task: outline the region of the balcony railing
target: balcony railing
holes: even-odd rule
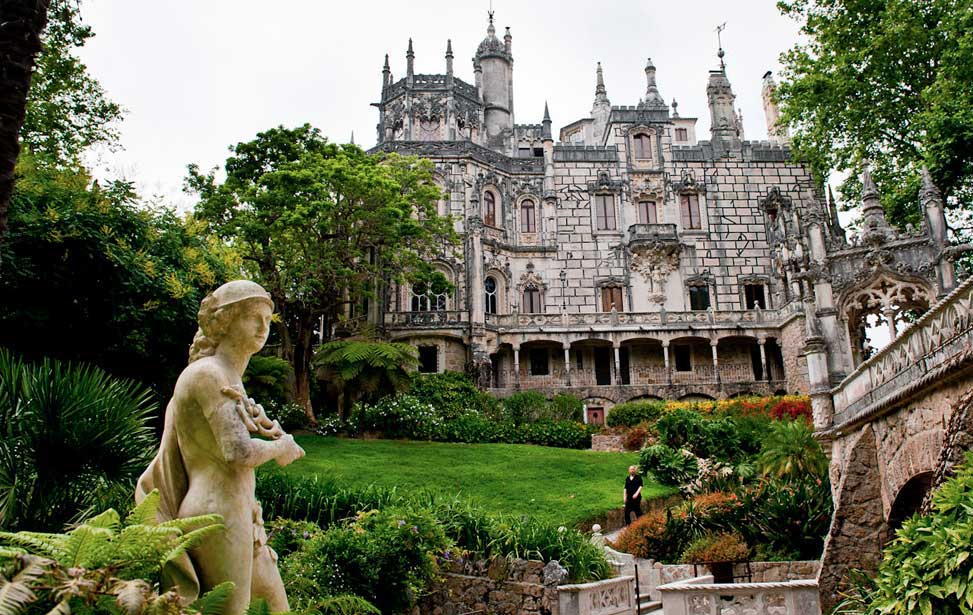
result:
[[[820,615],[818,583],[814,579],[759,583],[714,583],[711,574],[687,580],[675,582],[659,587],[662,596],[663,612],[667,615],[694,615],[698,613],[713,615],[748,613],[755,615]]]
[[[447,310],[443,311],[389,312],[385,313],[385,325],[391,328],[431,328],[454,327],[462,325],[469,322],[468,312],[459,310]]]
[[[487,315],[487,323],[501,328],[514,329],[541,327],[568,328],[603,325],[611,327],[644,324],[677,328],[732,325],[736,324],[773,325],[783,319],[784,315],[776,310],[754,310],[689,311],[675,312],[660,311],[656,312],[602,312],[580,313],[517,313],[497,315],[493,314]]]
[[[520,373],[519,384],[525,388],[535,388],[566,386],[656,385],[703,384],[747,384],[761,382],[756,379],[751,365],[731,364],[719,366],[719,380],[712,365],[695,366],[692,370],[686,371],[671,370],[671,381],[664,366],[631,366],[627,373],[619,377],[612,370],[574,369],[567,371],[562,368],[550,369],[547,374],[531,374],[528,367],[522,363]],[[517,373],[513,370],[498,370],[496,374],[497,388],[510,388],[518,383]]]
[[[630,243],[645,242],[667,242],[678,243],[678,236],[675,224],[658,223],[654,224],[635,224],[628,227],[629,239]]]

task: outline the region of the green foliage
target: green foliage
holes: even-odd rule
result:
[[[80,11],[76,3],[55,1],[50,4],[48,25],[43,35],[43,48],[36,58],[28,94],[25,119],[21,131],[21,137],[24,148],[37,158],[47,163],[67,167],[79,167],[81,155],[91,146],[98,144],[116,145],[118,138],[117,124],[122,118],[122,108],[107,98],[101,85],[88,73],[87,68],[73,52],[94,36],[90,26],[82,24]]]
[[[159,501],[159,492],[153,491],[124,521],[112,508],[87,520],[66,533],[0,532],[0,542],[9,546],[0,547],[0,608],[6,613],[18,612],[29,606],[32,612],[105,612],[113,615],[152,614],[163,612],[218,614],[233,588],[232,582],[219,585],[187,608],[180,606],[179,597],[173,592],[161,593],[160,585],[163,568],[212,535],[224,530],[219,515],[205,515],[158,523],[156,518]]]
[[[675,449],[665,444],[659,443],[642,449],[639,456],[639,473],[650,475],[663,485],[678,486],[685,484],[697,476],[699,468],[697,459],[690,453],[683,449]]]
[[[243,383],[248,395],[267,408],[273,407],[278,408],[282,407],[293,399],[293,393],[291,383],[293,376],[292,368],[288,362],[273,356],[254,355],[250,360],[246,370],[243,375]]]
[[[385,508],[401,498],[394,488],[384,488],[373,485],[362,488],[343,487],[335,481],[323,479],[316,475],[308,477],[292,477],[282,473],[266,471],[259,474],[256,489],[256,496],[267,518],[281,517],[294,520],[311,522],[326,528],[343,519],[354,517],[359,511]]]
[[[739,455],[739,439],[734,419],[727,417],[719,417],[707,418],[694,411],[678,409],[667,414],[658,420],[655,426],[661,442],[673,448],[687,448],[700,457],[729,460]]]
[[[973,147],[973,51],[973,14],[969,0],[885,0],[870,2],[854,0],[784,0],[777,3],[783,12],[801,22],[804,41],[781,56],[785,69],[776,94],[781,106],[781,121],[794,127],[792,144],[822,180],[832,171],[852,172],[841,188],[844,198],[856,201],[862,187],[855,173],[870,164],[890,220],[898,225],[922,223],[921,208],[917,207],[921,166],[926,165],[945,197],[957,197],[951,205],[961,207],[973,201],[973,163],[968,155]]]
[[[913,613],[955,615],[970,613],[973,608],[973,560],[970,556],[973,543],[973,454],[968,453],[965,464],[933,494],[930,515],[908,519],[888,545],[873,584],[843,606],[843,612],[867,615],[904,615]]]
[[[803,480],[792,480],[786,483],[778,480],[765,481],[754,486],[741,489],[739,495],[742,515],[733,529],[739,531],[757,550],[759,560],[806,560],[819,558],[830,526],[833,507],[829,482],[809,476]]]
[[[281,562],[282,575],[289,589],[289,596],[299,608],[313,606],[320,595],[354,594],[364,598],[386,613],[403,612],[412,607],[427,586],[441,574],[436,557],[453,547],[442,528],[429,512],[415,508],[389,508],[359,513],[348,525],[336,525],[324,532],[313,534],[293,553]]]
[[[513,394],[502,400],[504,419],[510,421],[516,425],[520,425],[535,420],[545,413],[548,402],[543,394],[537,391],[522,391]]]
[[[683,553],[681,559],[683,563],[702,564],[724,562],[736,562],[748,560],[750,550],[743,538],[737,533],[708,533],[696,539],[689,544]]]
[[[607,425],[611,427],[623,426],[632,427],[644,422],[653,423],[661,417],[665,411],[666,402],[662,400],[637,400],[614,405],[608,413],[606,420]]]
[[[410,370],[418,364],[417,350],[412,344],[396,342],[385,342],[374,340],[336,340],[324,344],[318,348],[314,360],[314,365],[322,370],[324,378],[334,381],[343,388],[346,401],[361,400],[366,403],[373,403],[384,396],[396,393],[408,387],[410,383]]]
[[[89,186],[90,178],[85,173],[34,167],[32,158],[22,154],[18,172],[20,176],[12,199],[8,233],[0,248],[3,271],[0,280],[0,344],[30,358],[49,357],[90,362],[117,376],[132,378],[151,385],[160,397],[168,397],[187,357],[187,343],[197,330],[196,315],[204,294],[239,271],[232,251],[201,234],[198,222],[177,217],[173,212],[137,206],[131,185],[121,182]]]
[[[496,404],[495,398],[479,390],[468,376],[462,373],[446,371],[446,372],[430,374],[413,373],[409,391],[411,395],[435,407],[443,418],[449,420],[474,412],[484,415],[490,414]]]
[[[441,195],[432,177],[432,162],[390,154],[369,155],[356,146],[329,144],[316,128],[306,125],[291,129],[277,127],[258,134],[253,141],[236,144],[225,164],[226,180],[218,183],[215,170],[203,175],[196,166],[189,167],[188,188],[200,194],[196,212],[219,237],[233,242],[245,256],[245,265],[272,296],[280,316],[276,327],[285,357],[294,366],[296,399],[310,411],[311,336],[323,316],[323,331],[332,331],[344,320],[349,301],[356,306],[367,300],[375,300],[381,284],[435,277],[433,261],[457,241],[450,219],[437,216],[437,202]]]
[[[765,476],[771,476],[784,480],[802,480],[808,477],[820,480],[826,479],[829,463],[819,443],[814,437],[811,425],[803,420],[775,421],[770,427],[770,431],[764,439],[757,463],[760,470]]]
[[[569,580],[573,582],[582,582],[607,578],[614,574],[611,566],[605,558],[603,550],[590,542],[585,534],[562,527],[534,522],[528,519],[512,520],[500,519],[493,529],[489,554],[545,561],[557,560],[569,571]]]
[[[553,397],[548,406],[547,418],[555,421],[562,420],[567,421],[582,422],[584,413],[584,401],[574,395],[563,393],[558,393]]]
[[[118,489],[128,490],[129,498],[135,481],[153,455],[156,443],[148,421],[155,411],[149,392],[134,382],[114,379],[100,369],[83,365],[73,365],[47,359],[33,365],[16,358],[7,350],[0,349],[0,515],[0,527],[11,529],[56,530]]]

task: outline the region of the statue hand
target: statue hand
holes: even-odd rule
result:
[[[286,434],[276,441],[281,451],[275,460],[281,467],[286,466],[305,455],[305,451],[298,445],[290,434]]]

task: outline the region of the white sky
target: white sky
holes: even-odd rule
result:
[[[346,142],[353,131],[358,145],[374,146],[378,111],[369,104],[379,100],[384,53],[388,52],[394,79],[404,76],[407,40],[414,38],[416,73],[444,73],[446,39],[452,38],[456,76],[473,83],[471,56],[486,33],[488,1],[336,2],[321,0],[164,0],[82,0],[82,17],[96,32],[81,53],[91,72],[127,113],[121,127],[123,152],[97,152],[98,175],[135,180],[144,197],[161,196],[170,204],[188,209],[193,200],[180,192],[187,164],[195,162],[205,169],[224,163],[229,145],[252,139],[257,132],[277,125],[294,126],[308,121],[334,141]],[[498,36],[508,24],[513,35],[515,119],[517,123],[539,123],[545,100],[549,102],[556,137],[559,127],[589,114],[594,94],[595,63],[602,61],[609,98],[614,105],[634,105],[645,92],[644,65],[650,55],[657,67],[659,88],[667,103],[677,98],[681,117],[698,116],[697,138],[708,139],[709,123],[705,87],[709,70],[717,67],[715,26],[727,22],[723,37],[728,73],[742,111],[747,139],[767,138],[760,94],[761,78],[766,70],[778,71],[778,55],[797,41],[798,24],[780,15],[773,0],[689,0],[678,2],[603,0],[599,2],[494,0]]]

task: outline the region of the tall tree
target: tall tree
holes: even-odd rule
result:
[[[41,48],[41,35],[47,23],[47,14],[50,0],[4,0],[0,5],[0,242],[2,242],[6,231],[8,210],[14,184],[16,162],[19,154],[19,138],[25,115],[26,104],[35,57]]]
[[[321,319],[326,340],[344,316],[349,305],[377,298],[385,283],[432,276],[431,258],[451,249],[456,240],[450,219],[437,216],[436,204],[441,195],[431,176],[431,162],[394,155],[368,155],[356,146],[329,144],[316,128],[306,125],[293,129],[278,127],[258,134],[256,140],[236,145],[225,165],[226,180],[219,184],[214,171],[204,175],[191,165],[186,187],[200,194],[196,214],[238,249],[248,268],[272,295],[280,317],[276,327],[284,358],[292,362],[295,374],[295,397],[314,421],[310,390],[314,335]]]
[[[840,189],[845,197],[857,201],[861,188],[857,175],[865,165],[870,165],[890,220],[899,225],[922,222],[917,200],[922,165],[926,165],[952,208],[973,204],[973,62],[973,0],[783,0],[777,3],[782,12],[800,21],[806,40],[782,55],[785,71],[777,92],[782,121],[794,128],[793,145],[822,180],[832,171],[852,172]]]

